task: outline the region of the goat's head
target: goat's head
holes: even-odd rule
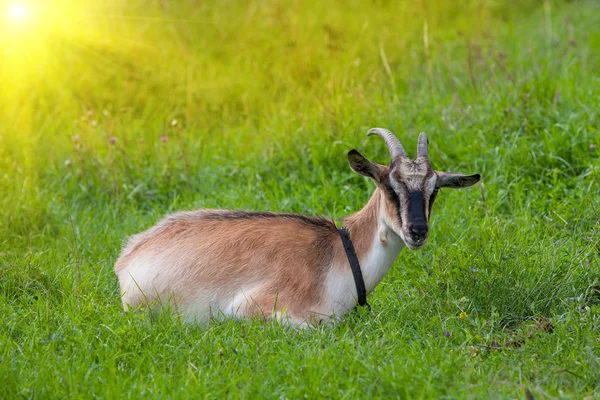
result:
[[[355,172],[371,178],[384,193],[384,212],[382,217],[387,226],[403,239],[406,245],[413,250],[421,248],[427,241],[429,230],[429,221],[432,207],[439,189],[444,187],[453,188],[459,188],[470,187],[480,180],[480,174],[464,175],[437,171],[433,170],[428,155],[428,137],[423,133],[419,135],[417,157],[409,160],[401,143],[393,133],[385,129],[379,128],[374,128],[368,131],[368,135],[378,135],[384,140],[388,148],[392,159],[389,166],[379,165],[369,160],[354,149],[347,154],[350,166]]]

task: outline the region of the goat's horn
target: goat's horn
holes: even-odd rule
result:
[[[423,132],[421,132],[419,136],[418,143],[417,157],[424,157],[428,158],[428,140],[427,135]]]
[[[397,157],[406,157],[406,153],[402,145],[397,137],[393,133],[386,129],[380,128],[373,128],[368,131],[368,136],[377,135],[381,137],[385,142],[389,150],[392,159],[395,159]]]

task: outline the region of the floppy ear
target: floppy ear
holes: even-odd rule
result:
[[[369,160],[357,151],[358,150],[352,149],[348,154],[348,161],[351,169],[361,175],[366,176],[370,178],[378,184],[381,182],[381,179],[384,172],[384,167],[377,164]]]
[[[463,188],[472,186],[480,180],[480,174],[468,175],[457,174],[445,172],[440,172],[436,171],[438,178],[437,187],[459,188]]]

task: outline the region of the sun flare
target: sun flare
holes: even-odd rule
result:
[[[30,11],[28,7],[24,4],[20,3],[12,3],[8,5],[7,12],[7,18],[13,21],[23,21],[27,20],[30,15]]]

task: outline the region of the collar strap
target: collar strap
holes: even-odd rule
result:
[[[360,266],[354,247],[350,238],[350,234],[347,228],[345,226],[338,229],[353,275],[357,291],[358,301],[358,305],[363,306],[367,306],[370,310],[370,306],[367,301],[366,287],[365,286],[364,280]]]

